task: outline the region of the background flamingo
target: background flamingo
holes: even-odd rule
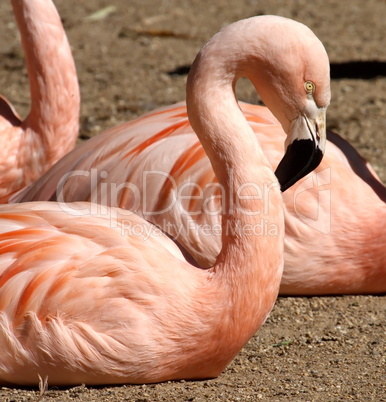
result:
[[[231,25],[212,38],[197,56],[188,79],[187,98],[190,120],[212,162],[215,173],[229,200],[237,199],[238,188],[245,183],[271,187],[266,199],[241,199],[240,208],[224,210],[222,225],[233,230],[224,234],[222,250],[213,267],[204,271],[186,263],[175,244],[143,219],[123,209],[112,209],[90,204],[27,203],[0,206],[1,249],[0,304],[0,378],[4,383],[37,384],[38,376],[47,377],[50,384],[152,382],[183,378],[201,378],[217,376],[265,320],[277,296],[283,265],[283,245],[284,225],[282,200],[277,180],[252,131],[239,108],[233,92],[233,85],[242,73],[250,77],[267,102],[275,100],[274,109],[288,129],[287,152],[277,170],[277,176],[286,178],[279,184],[285,188],[294,175],[305,174],[319,158],[318,148],[324,145],[324,129],[317,130],[330,98],[327,56],[323,46],[308,28],[301,24],[279,17],[254,17]],[[244,225],[254,225],[262,219],[267,220],[277,231],[275,235],[244,235]],[[300,37],[307,39],[301,57],[310,63],[293,64],[291,49]],[[267,79],[268,60],[278,66],[277,74]],[[304,79],[315,83],[313,95],[301,83]],[[95,216],[90,209],[102,208]],[[271,47],[272,40],[283,46]],[[275,86],[279,76],[282,85]],[[244,211],[259,211],[255,215]]]
[[[7,100],[0,98],[0,136],[1,140],[0,161],[0,202],[7,202],[9,196],[37,178],[59,159],[74,147],[78,134],[80,95],[75,67],[70,48],[59,16],[51,0],[11,0],[20,33],[25,56],[30,84],[31,102],[31,108],[27,117],[22,121]]]
[[[87,200],[133,210],[177,239],[201,266],[207,267],[213,264],[221,248],[221,232],[212,228],[219,228],[221,205],[218,187],[209,183],[217,182],[208,159],[189,123],[184,102],[168,107],[162,108],[139,118],[106,131],[83,144],[56,164],[51,170],[24,192],[13,198],[14,201],[53,200],[59,195],[60,200],[69,201]],[[285,266],[280,293],[286,295],[304,295],[382,293],[386,291],[386,253],[384,249],[386,242],[386,191],[373,170],[348,143],[330,131],[324,160],[314,172],[283,194],[286,210]],[[283,152],[284,133],[278,121],[267,108],[239,102],[240,106],[250,125],[257,135],[260,143],[272,166],[276,167]]]

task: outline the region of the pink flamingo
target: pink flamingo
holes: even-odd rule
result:
[[[233,89],[240,74],[249,77],[265,100],[280,117],[288,132],[287,151],[276,172],[283,188],[311,170],[320,160],[325,141],[324,118],[330,96],[328,59],[323,46],[311,31],[303,25],[281,17],[263,16],[240,21],[225,28],[205,45],[194,62],[187,83],[187,100],[189,119],[210,159],[218,181],[224,188],[227,200],[239,200],[238,208],[225,207],[222,220],[223,238],[221,251],[212,268],[202,270],[186,262],[175,243],[153,225],[127,210],[112,208],[86,202],[73,204],[46,202],[0,206],[0,321],[0,381],[28,385],[37,383],[39,375],[51,384],[143,383],[185,378],[189,379],[214,377],[220,373],[264,322],[276,299],[282,274],[284,223],[282,199],[277,179],[237,103]],[[277,231],[261,235],[248,232],[263,218]],[[253,197],[255,187],[269,187],[265,199]],[[291,50],[300,44],[302,49],[296,57]],[[238,191],[242,185],[245,197],[238,199]]]
[[[215,176],[208,159],[188,121],[185,103],[181,103],[157,110],[140,118],[111,129],[83,144],[60,161],[45,175],[18,196],[14,201],[46,200],[58,198],[67,201],[89,200],[133,210],[177,239],[201,266],[207,267],[213,264],[221,248],[221,202]],[[284,193],[286,230],[285,243],[285,265],[280,291],[281,295],[307,295],[385,293],[386,289],[386,191],[373,170],[348,143],[332,132],[327,132],[326,155],[317,169]],[[282,153],[285,134],[278,122],[267,108],[239,102],[241,108],[273,167],[277,166]]]
[[[4,98],[0,96],[0,136],[1,140],[0,161],[0,202],[5,203],[12,194],[39,177],[51,166],[74,147],[78,134],[80,98],[76,71],[70,47],[59,16],[51,0],[12,0],[12,5],[21,36],[30,83],[31,103],[31,110],[23,122],[15,112],[11,104]]]

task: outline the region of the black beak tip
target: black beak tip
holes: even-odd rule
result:
[[[277,178],[280,184],[281,191],[283,192],[293,185],[299,180],[315,169],[320,163],[323,157],[323,153],[321,149],[317,147],[314,141],[310,140],[295,140],[289,145],[283,158],[279,164],[275,172]]]

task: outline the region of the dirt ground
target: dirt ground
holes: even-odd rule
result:
[[[332,65],[332,102],[328,112],[328,126],[350,140],[373,165],[383,181],[386,182],[386,3],[381,0],[322,1],[288,0],[220,0],[209,2],[205,0],[129,0],[55,0],[73,49],[79,77],[82,97],[81,122],[81,140],[151,109],[184,99],[186,69],[203,43],[223,26],[236,20],[260,14],[276,14],[293,18],[306,24],[314,31],[326,46]],[[76,401],[195,401],[214,400],[241,401],[252,400],[275,401],[386,401],[386,296],[371,296],[295,298],[279,298],[269,319],[221,376],[210,381],[178,382],[138,386],[49,388],[41,400]],[[28,112],[29,102],[28,81],[17,32],[10,5],[2,0],[0,7],[0,89],[23,117]],[[26,401],[39,399],[39,390],[0,388],[0,401]],[[251,102],[259,100],[250,86],[242,82],[238,89],[239,98]],[[95,16],[98,9],[106,12]]]

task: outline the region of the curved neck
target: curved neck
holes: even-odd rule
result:
[[[282,272],[284,222],[281,195],[278,182],[268,161],[262,151],[252,130],[239,107],[234,92],[235,84],[240,75],[240,59],[230,57],[232,44],[230,35],[225,42],[226,46],[222,49],[218,34],[202,49],[192,66],[187,83],[187,106],[189,119],[209,158],[216,176],[226,198],[223,202],[222,227],[222,248],[215,265],[212,269],[215,277],[219,278],[224,294],[232,298],[232,306],[235,317],[243,315],[242,310],[248,305],[248,314],[264,319],[272,307],[277,294]],[[248,54],[239,55],[248,61]],[[251,326],[251,332],[257,329]],[[243,286],[236,285],[242,281]]]
[[[278,181],[258,142],[255,134],[245,118],[238,104],[235,94],[235,86],[239,77],[255,75],[253,83],[257,91],[262,87],[266,87],[264,78],[260,80],[255,71],[264,70],[264,66],[259,66],[256,56],[256,46],[239,48],[240,38],[232,32],[232,25],[226,31],[222,31],[204,46],[193,63],[187,80],[187,109],[190,122],[201,142],[210,160],[217,178],[228,198],[223,203],[223,227],[228,223],[237,222],[249,224],[258,223],[264,215],[274,222],[282,222],[282,204]],[[277,212],[268,209],[266,203],[278,205]],[[222,241],[229,239],[225,231]],[[248,36],[247,25],[244,34]]]
[[[61,146],[70,149],[74,146],[78,133],[80,98],[79,89],[76,71],[69,44],[67,39],[59,16],[51,0],[11,0],[15,16],[20,33],[25,56],[30,85],[31,103],[30,113],[23,123],[24,128],[32,129],[36,134],[40,135],[48,153],[46,157],[55,159],[55,155],[50,155],[50,150]]]

